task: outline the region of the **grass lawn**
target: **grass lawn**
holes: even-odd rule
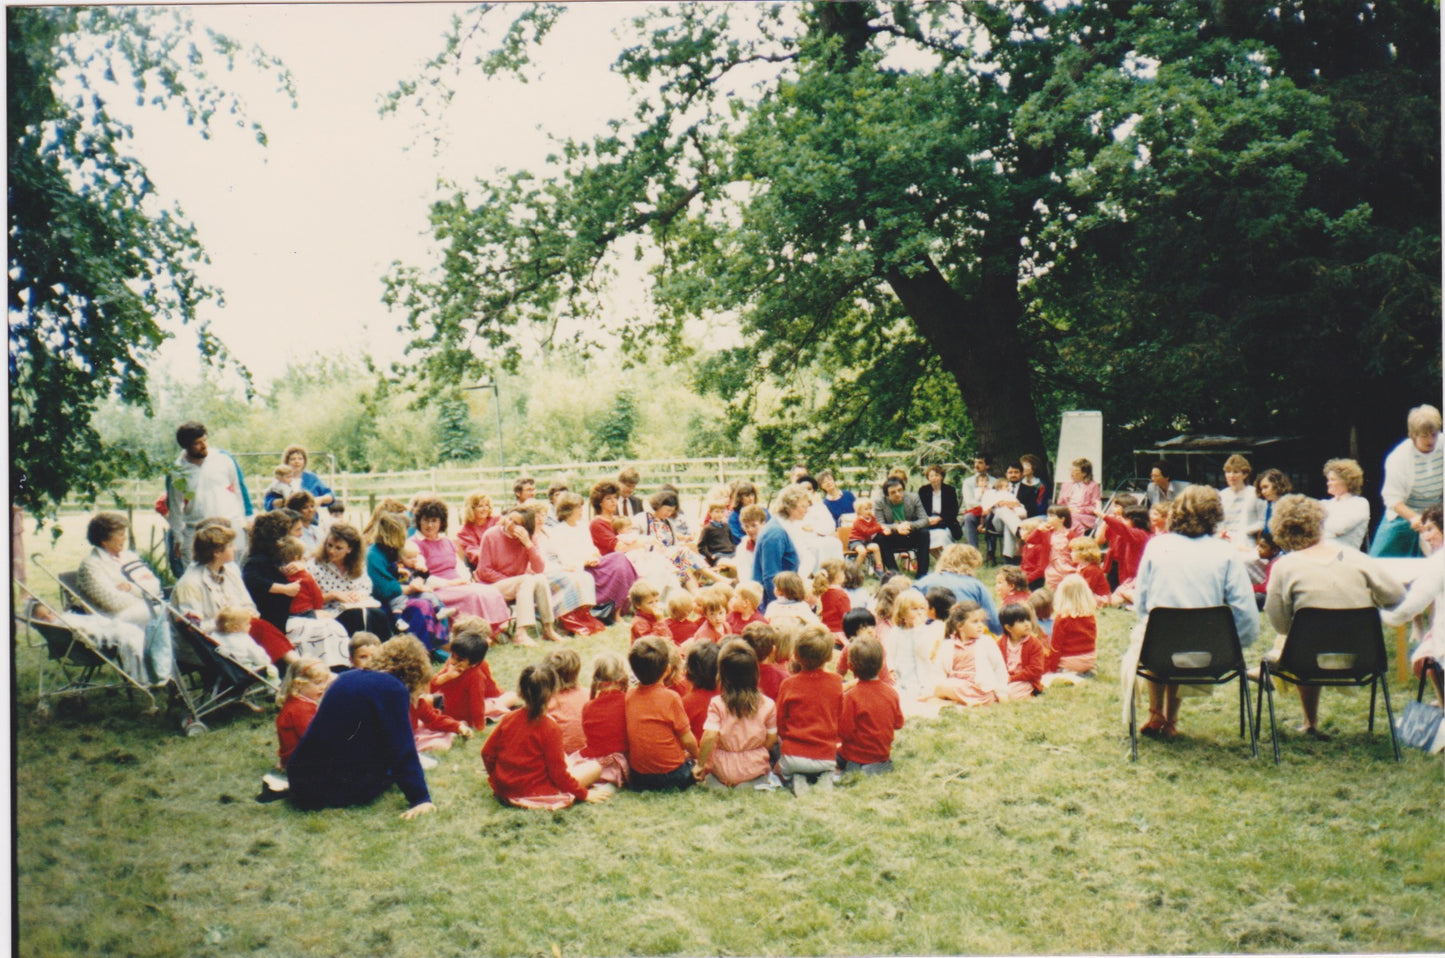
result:
[[[1185,700],[1178,742],[1141,741],[1139,763],[1131,764],[1113,679],[1133,614],[1109,610],[1100,616],[1101,681],[1052,690],[1031,702],[957,712],[906,727],[894,747],[895,775],[845,781],[831,793],[796,799],[786,793],[619,795],[609,803],[547,814],[504,809],[490,797],[475,739],[456,746],[428,776],[439,813],[407,823],[398,790],[366,808],[308,814],[251,801],[276,754],[273,718],[236,711],[218,716],[205,736],[182,738],[172,717],[144,715],[122,695],[61,704],[49,721],[35,715],[34,677],[42,655],[17,637],[14,724],[19,953],[23,955],[416,955],[833,954],[1445,951],[1445,785],[1441,762],[1411,751],[1396,765],[1382,727],[1366,733],[1369,693],[1326,691],[1321,709],[1330,743],[1285,734],[1279,768],[1239,739],[1231,694]],[[490,661],[505,686],[538,651],[500,646]],[[587,677],[594,652],[627,645],[624,628],[577,643]],[[81,552],[68,532],[56,564],[72,569]],[[1284,729],[1299,723],[1298,700],[1280,696]],[[1414,688],[1391,687],[1397,710]]]

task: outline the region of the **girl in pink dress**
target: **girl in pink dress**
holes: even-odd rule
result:
[[[694,775],[698,781],[714,788],[732,788],[740,786],[767,788],[770,782],[770,750],[778,741],[776,710],[773,700],[763,695],[758,687],[759,668],[756,656],[748,642],[734,638],[723,645],[718,658],[719,693],[709,704]]]
[[[418,500],[414,510],[418,532],[410,541],[417,547],[426,564],[428,575],[427,586],[445,605],[463,615],[475,615],[487,621],[496,634],[511,618],[507,603],[499,590],[489,584],[473,582],[468,571],[459,566],[458,547],[443,534],[447,528],[448,509],[441,500],[429,497]]]
[[[986,630],[987,613],[976,602],[964,601],[953,605],[946,626],[946,636],[952,647],[941,650],[939,654],[944,657],[947,676],[935,691],[939,698],[965,706],[991,705],[1008,696],[1009,675],[1006,664],[997,644]]]

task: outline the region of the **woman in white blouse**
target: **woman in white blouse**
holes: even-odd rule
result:
[[[1357,462],[1351,459],[1332,459],[1326,463],[1323,469],[1328,497],[1322,501],[1325,511],[1323,540],[1356,550],[1361,550],[1369,522],[1370,512],[1368,501],[1361,495],[1363,484],[1363,472]]]
[[[1249,482],[1252,472],[1251,463],[1244,457],[1235,453],[1226,460],[1223,469],[1227,485],[1219,490],[1224,517],[1221,527],[1221,535],[1239,548],[1253,553],[1255,549],[1255,539],[1263,525],[1263,510],[1253,485]]]
[[[351,636],[360,630],[371,632],[383,640],[391,637],[394,631],[392,615],[372,598],[372,582],[365,570],[365,551],[359,531],[349,523],[339,522],[330,526],[324,539],[315,554],[307,560],[306,566],[322,592],[328,610],[337,613],[337,620]]]

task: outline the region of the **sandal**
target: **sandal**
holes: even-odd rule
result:
[[[1162,714],[1151,712],[1148,721],[1139,727],[1140,734],[1150,738],[1163,738],[1166,730],[1169,726]]]

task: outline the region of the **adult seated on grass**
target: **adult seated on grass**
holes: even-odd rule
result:
[[[1128,722],[1130,697],[1134,694],[1135,674],[1151,608],[1206,608],[1224,605],[1231,609],[1242,648],[1257,641],[1260,620],[1248,574],[1236,548],[1213,534],[1223,519],[1223,507],[1218,491],[1208,486],[1190,485],[1169,504],[1168,531],[1150,538],[1141,558],[1135,586],[1135,606],[1140,618],[1131,635],[1131,643],[1121,662],[1124,720]],[[1177,726],[1180,703],[1179,685],[1148,682],[1149,717],[1139,731],[1152,738],[1173,738],[1178,736]]]
[[[1270,526],[1272,538],[1286,552],[1271,568],[1264,613],[1281,638],[1266,658],[1277,659],[1295,614],[1303,608],[1344,609],[1396,606],[1406,595],[1404,586],[1396,577],[1357,550],[1323,539],[1326,510],[1319,501],[1295,494],[1284,497],[1276,504]],[[1302,686],[1298,688],[1305,721],[1297,730],[1313,738],[1328,738],[1319,728],[1318,714],[1319,688]]]
[[[1421,510],[1442,500],[1442,486],[1445,482],[1445,461],[1438,441],[1442,423],[1441,411],[1430,405],[1421,405],[1410,410],[1407,419],[1407,437],[1385,459],[1381,494],[1385,512],[1371,545],[1370,554],[1377,557],[1392,556],[1408,557],[1422,555],[1419,538]]]
[[[414,637],[402,636],[389,639],[363,668],[342,673],[330,684],[313,720],[288,762],[289,800],[296,808],[309,810],[369,804],[394,784],[400,787],[410,806],[400,817],[406,820],[434,811],[411,725],[411,703],[427,691],[431,672],[427,649]]]
[[[974,547],[959,543],[954,543],[943,550],[938,561],[937,569],[916,581],[912,587],[926,595],[931,587],[940,586],[953,593],[955,602],[972,601],[977,603],[985,612],[989,629],[997,636],[1003,634],[993,596],[988,588],[975,577],[976,570],[982,565],[982,556]]]

